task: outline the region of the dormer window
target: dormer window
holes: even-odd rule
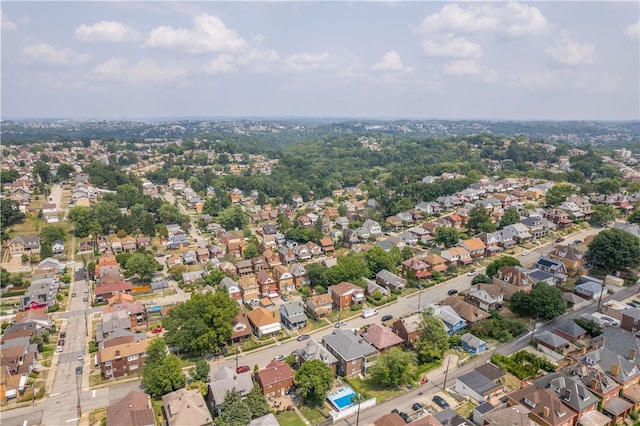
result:
[[[533,408],[535,408],[536,404],[532,401],[528,399],[525,396],[524,401],[524,403],[530,407]]]

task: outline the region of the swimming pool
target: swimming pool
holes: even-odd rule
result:
[[[355,391],[351,387],[345,386],[327,396],[332,405],[336,407],[338,410],[342,410],[352,405],[353,404],[352,399],[355,395]]]

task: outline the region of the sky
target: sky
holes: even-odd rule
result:
[[[1,78],[0,119],[68,118],[77,119],[125,119],[185,117],[323,117],[409,119],[570,120],[639,120],[640,112],[640,1],[460,2],[386,1],[283,1],[188,2],[176,1],[91,1],[1,1]]]

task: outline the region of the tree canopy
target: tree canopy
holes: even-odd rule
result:
[[[376,364],[370,368],[370,372],[373,378],[383,385],[393,385],[397,386],[405,384],[415,380],[416,376],[415,361],[415,355],[411,352],[406,352],[394,347],[387,353],[378,357]]]
[[[605,229],[597,234],[589,245],[588,249],[593,258],[594,265],[601,267],[610,272],[623,268],[634,267],[640,264],[640,239],[634,235],[621,229]]]
[[[593,226],[602,226],[614,221],[618,215],[618,213],[614,207],[609,205],[603,205],[599,204],[594,207],[591,217],[589,220],[589,224]]]
[[[492,232],[496,230],[495,224],[493,223],[489,214],[482,204],[478,204],[470,210],[466,225],[467,228],[475,233],[484,232]]]
[[[181,388],[185,386],[186,381],[186,377],[182,372],[182,364],[180,359],[174,354],[168,354],[166,344],[163,338],[156,338],[150,342],[147,351],[147,357],[142,368],[141,379],[142,385],[146,392],[150,394],[153,398],[158,398],[168,393]]]
[[[196,354],[217,353],[231,337],[233,321],[239,310],[237,302],[229,297],[225,291],[217,291],[214,293],[208,292],[204,294],[193,292],[190,300],[178,305],[169,311],[168,315],[163,318],[162,323],[166,331],[166,338],[169,345],[177,347],[182,351]]]
[[[572,185],[565,183],[555,185],[548,189],[545,198],[545,204],[548,206],[555,207],[562,203],[566,200],[568,196],[576,192],[576,188]]]
[[[567,307],[566,303],[562,298],[562,291],[556,287],[543,282],[540,282],[533,285],[530,293],[526,293],[521,291],[516,292],[511,298],[509,306],[514,313],[523,316],[535,316],[542,319],[552,319],[565,313]]]
[[[146,281],[150,279],[152,274],[158,270],[162,270],[162,266],[156,260],[154,256],[151,252],[134,252],[126,261],[125,268],[126,276],[138,275],[142,281]]]
[[[417,353],[418,362],[427,363],[441,359],[444,353],[449,347],[449,341],[446,329],[441,320],[435,316],[430,309],[421,313],[421,321],[418,330],[418,336],[414,343]]]
[[[517,223],[520,221],[520,214],[515,207],[511,207],[503,211],[505,212],[500,220],[499,227],[502,228],[509,225]]]
[[[446,248],[452,247],[457,244],[460,238],[459,231],[455,227],[449,226],[442,226],[437,228],[435,237],[435,241],[437,244],[441,244]]]
[[[505,266],[522,266],[519,260],[513,257],[509,256],[501,256],[490,263],[486,268],[485,273],[488,277],[492,277],[496,275],[499,269]]]
[[[314,404],[322,402],[326,397],[328,392],[332,385],[334,380],[332,370],[326,363],[321,360],[310,360],[304,362],[295,374],[294,381],[296,387],[300,390],[301,394],[307,402]]]
[[[248,405],[243,401],[239,392],[234,388],[227,391],[224,400],[220,406],[221,412],[220,420],[222,425],[229,426],[245,426],[252,420],[252,413]]]

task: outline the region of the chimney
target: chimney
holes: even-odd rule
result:
[[[585,346],[583,346],[581,350],[581,354],[584,355],[585,355],[587,351],[587,347]]]
[[[619,368],[620,368],[618,364],[612,364],[611,367],[611,374],[614,376],[618,376],[619,374]]]
[[[548,406],[544,406],[543,409],[543,416],[544,418],[548,418],[550,414],[550,410]]]
[[[637,354],[637,349],[633,348],[630,351],[629,361],[632,362],[634,362]]]
[[[592,390],[596,390],[597,388],[597,380],[593,379],[591,381],[590,387]]]

